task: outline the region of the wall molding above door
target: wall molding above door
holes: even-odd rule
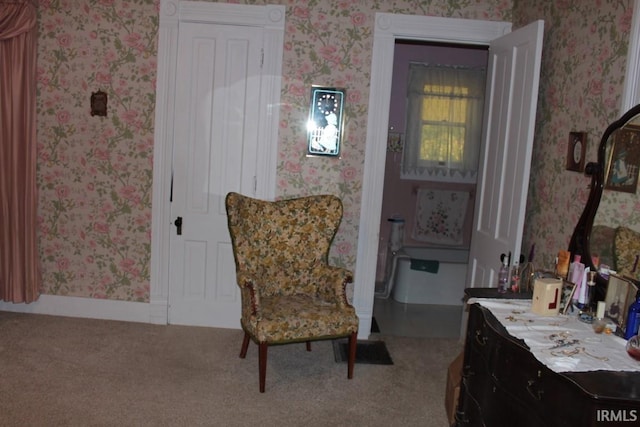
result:
[[[258,158],[256,196],[271,199],[275,198],[279,109],[269,107],[280,103],[285,13],[285,7],[278,5],[259,6],[172,0],[161,0],[159,30],[154,152],[153,169],[153,186],[150,302],[149,319],[151,323],[164,324],[168,323],[169,259],[170,252],[169,244],[172,225],[170,198],[171,191],[174,124],[175,112],[174,108],[179,28],[181,22],[206,23],[221,25],[242,25],[264,28],[264,61],[262,66],[260,115],[257,119],[262,142]]]

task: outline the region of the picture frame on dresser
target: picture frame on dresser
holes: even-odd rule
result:
[[[568,314],[570,307],[572,310],[572,300],[576,289],[576,285],[572,282],[563,279],[563,284],[562,289],[560,305],[560,314]]]
[[[624,331],[626,324],[626,318],[629,306],[635,300],[635,296],[638,290],[635,284],[630,280],[619,275],[611,274],[608,279],[607,288],[605,299],[605,316],[611,320]]]

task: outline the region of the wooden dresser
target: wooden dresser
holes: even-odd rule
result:
[[[535,358],[523,341],[510,335],[490,311],[478,304],[470,304],[465,340],[464,358],[460,396],[456,413],[456,426],[519,426],[526,427],[575,426],[640,425],[640,372],[625,372],[603,371],[555,373]]]

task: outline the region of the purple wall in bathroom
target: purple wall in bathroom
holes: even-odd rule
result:
[[[423,246],[422,242],[413,241],[410,237],[414,221],[414,216],[417,192],[417,188],[431,188],[455,190],[470,190],[472,195],[469,201],[465,227],[465,246],[469,246],[473,217],[473,209],[475,201],[474,194],[475,185],[470,185],[423,181],[405,180],[400,180],[400,169],[402,153],[388,151],[386,160],[385,175],[378,256],[377,281],[384,280],[386,257],[386,249],[390,231],[390,223],[386,220],[395,215],[405,218],[405,245],[416,246]],[[389,121],[390,132],[400,132],[403,139],[404,134],[406,103],[406,84],[408,76],[409,62],[419,62],[450,65],[479,66],[486,65],[488,56],[485,48],[481,48],[421,44],[409,42],[397,42],[395,46],[393,76]]]

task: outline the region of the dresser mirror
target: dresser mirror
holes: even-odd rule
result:
[[[619,119],[608,126],[603,135],[598,148],[597,161],[588,163],[585,168],[585,174],[591,177],[589,198],[572,236],[568,250],[573,254],[581,255],[581,261],[593,271],[597,270],[592,257],[597,257],[600,265],[604,264],[621,274],[637,278],[640,273],[640,211],[637,207],[640,203],[640,194],[637,190],[638,182],[638,168],[640,164],[640,105],[636,105]],[[606,291],[606,278],[597,275],[596,299],[603,299]]]

